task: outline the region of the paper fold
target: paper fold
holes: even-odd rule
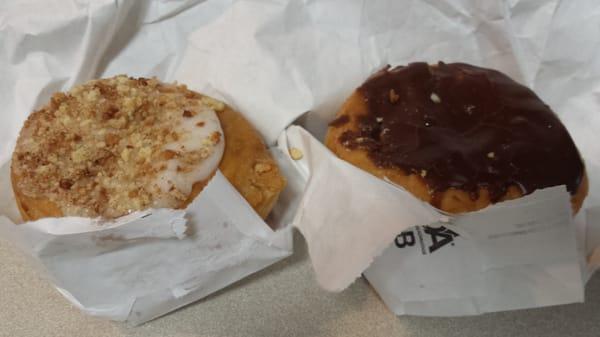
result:
[[[440,220],[441,215],[403,190],[381,180],[375,179],[368,173],[358,170],[350,164],[331,156],[330,152],[320,143],[301,128],[292,126],[287,131],[288,144],[302,151],[309,173],[308,187],[299,206],[299,210],[293,223],[302,233],[306,240],[318,281],[326,290],[339,291],[344,289],[360,275],[371,263],[373,258],[378,255],[393,239],[395,235],[412,226],[429,224]],[[398,221],[398,215],[394,211],[402,204],[402,221]]]
[[[280,233],[276,235],[251,208],[218,171],[201,194],[184,210],[155,209],[134,213],[107,224],[84,218],[43,219],[19,225],[6,222],[0,228],[3,237],[9,237],[36,258],[61,293],[82,310],[92,315],[141,323],[213,292],[290,254],[291,250],[291,232],[287,230],[283,241]],[[136,314],[130,316],[133,307]],[[148,305],[142,307],[140,300]]]
[[[434,316],[457,316],[569,303],[583,301],[586,269],[582,263],[582,252],[578,247],[576,227],[572,219],[570,197],[564,186],[542,189],[521,198],[496,204],[476,212],[452,216],[444,214],[416,198],[406,191],[340,160],[300,126],[291,126],[280,140],[280,146],[299,149],[304,156],[295,163],[307,178],[306,190],[293,223],[306,239],[317,279],[322,287],[331,291],[342,291],[363,273],[384,301],[395,313]]]

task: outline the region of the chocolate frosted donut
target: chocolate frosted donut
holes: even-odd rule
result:
[[[587,192],[587,180],[582,159],[572,139],[564,126],[550,108],[531,90],[497,71],[461,63],[446,64],[441,62],[432,66],[425,63],[416,63],[380,71],[363,83],[346,102],[330,125],[326,140],[327,146],[340,157],[380,177],[388,179],[406,188],[418,197],[445,211],[457,213],[476,210],[499,201],[516,198],[550,186],[565,185],[572,196],[573,209],[579,209]]]

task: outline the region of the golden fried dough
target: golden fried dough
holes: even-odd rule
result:
[[[225,150],[219,168],[231,183],[258,213],[264,218],[269,214],[276,202],[280,193],[284,189],[286,182],[279,170],[278,166],[259,134],[254,128],[241,114],[227,106],[217,113],[226,139]]]

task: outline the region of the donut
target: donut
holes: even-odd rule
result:
[[[110,78],[95,80],[76,86],[67,92],[54,94],[49,103],[29,116],[19,134],[11,161],[11,181],[18,207],[24,220],[29,221],[47,217],[77,216],[113,219],[135,211],[151,208],[184,208],[201,192],[218,168],[260,216],[265,218],[273,207],[286,182],[277,165],[258,133],[242,115],[222,102],[190,90],[184,85],[162,83],[158,79],[136,78],[120,75]]]
[[[570,194],[573,211],[579,211],[588,191],[588,182],[583,161],[569,133],[554,112],[531,90],[498,71],[462,63],[440,63],[432,65],[418,62],[393,68],[389,66],[374,74],[352,93],[329,124],[324,144],[338,157],[376,176],[401,186],[418,198],[445,212],[460,213],[475,211],[501,201],[519,198],[536,190],[552,186],[565,185]]]

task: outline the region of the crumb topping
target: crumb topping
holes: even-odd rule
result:
[[[301,150],[297,148],[290,148],[289,151],[289,153],[292,159],[295,160],[299,160],[303,158],[303,154]]]
[[[22,194],[34,198],[46,198],[57,204],[65,215],[114,218],[133,211],[153,207],[181,207],[189,195],[194,182],[207,179],[218,166],[224,150],[221,127],[216,112],[224,109],[224,103],[189,90],[184,85],[164,84],[155,79],[135,78],[120,75],[112,78],[91,81],[75,87],[70,92],[54,94],[47,105],[31,114],[22,129],[13,157],[12,168],[14,176],[19,177],[17,187]]]

